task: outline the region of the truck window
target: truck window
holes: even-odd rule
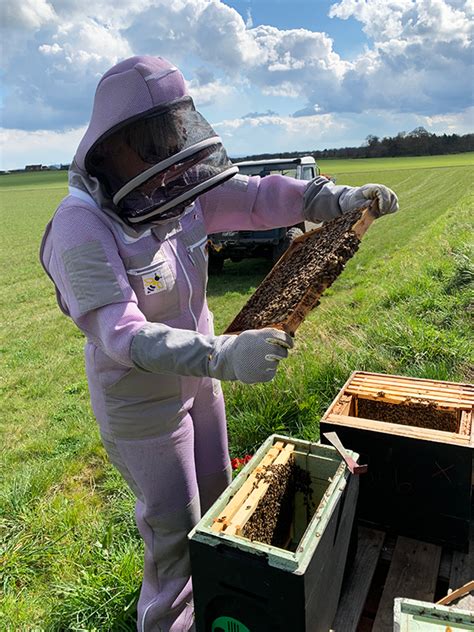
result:
[[[310,166],[304,166],[302,170],[302,179],[305,180],[312,180],[315,176],[314,167]]]

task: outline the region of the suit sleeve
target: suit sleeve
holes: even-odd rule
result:
[[[208,234],[229,230],[262,230],[294,225],[307,220],[314,222],[328,221],[341,215],[345,210],[341,204],[348,192],[353,191],[352,187],[336,185],[321,175],[309,182],[280,175],[271,175],[264,178],[257,176],[244,176],[239,174],[227,182],[199,197]]]
[[[133,366],[130,354],[130,346],[133,337],[147,322],[137,303],[137,298],[130,285],[112,231],[85,207],[72,207],[58,210],[52,222],[47,241],[42,254],[43,264],[56,287],[58,299],[61,307],[84,333],[111,358],[126,366]]]

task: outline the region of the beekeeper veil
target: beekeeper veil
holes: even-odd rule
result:
[[[81,168],[81,159],[87,172],[98,179],[111,199],[120,217],[128,223],[134,225],[147,222],[166,221],[182,214],[185,207],[199,195],[224,182],[239,170],[228,159],[220,138],[200,113],[196,111],[192,99],[187,93],[183,77],[177,68],[162,58],[134,57],[119,64],[104,75],[97,89],[91,122],[76,155],[76,161]]]

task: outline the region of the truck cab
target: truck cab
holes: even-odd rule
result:
[[[269,259],[274,263],[279,259],[296,237],[302,235],[305,230],[313,227],[306,226],[302,223],[290,226],[268,230],[252,231],[227,231],[210,235],[209,242],[209,271],[216,273],[221,272],[226,259],[237,262],[250,257],[261,257]],[[312,155],[296,158],[279,158],[266,160],[244,161],[235,163],[239,168],[239,173],[244,175],[265,177],[269,175],[278,174],[309,181],[319,175],[320,171]]]

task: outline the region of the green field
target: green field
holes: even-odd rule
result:
[[[83,336],[56,306],[52,285],[38,263],[38,248],[43,228],[66,190],[66,172],[0,175],[2,232],[1,243],[2,376],[1,389],[2,431],[2,528],[0,630],[65,630],[134,631],[134,607],[140,585],[142,548],[133,521],[133,498],[106,459],[90,409],[82,358]],[[352,371],[358,369],[460,381],[474,381],[473,319],[473,244],[474,154],[419,158],[321,161],[322,171],[336,176],[339,184],[361,185],[367,182],[384,182],[399,194],[401,210],[377,221],[364,239],[359,252],[297,333],[295,348],[273,382],[263,385],[225,384],[232,457],[252,452],[272,431],[317,440],[319,418]],[[269,269],[265,262],[256,260],[234,264],[226,262],[223,275],[210,278],[209,301],[221,333]]]
[[[358,159],[329,159],[317,161],[323,173],[327,173],[339,176],[345,173],[353,173],[391,171],[398,169],[429,169],[462,166],[472,166],[474,158],[472,153],[461,154],[388,158]]]

